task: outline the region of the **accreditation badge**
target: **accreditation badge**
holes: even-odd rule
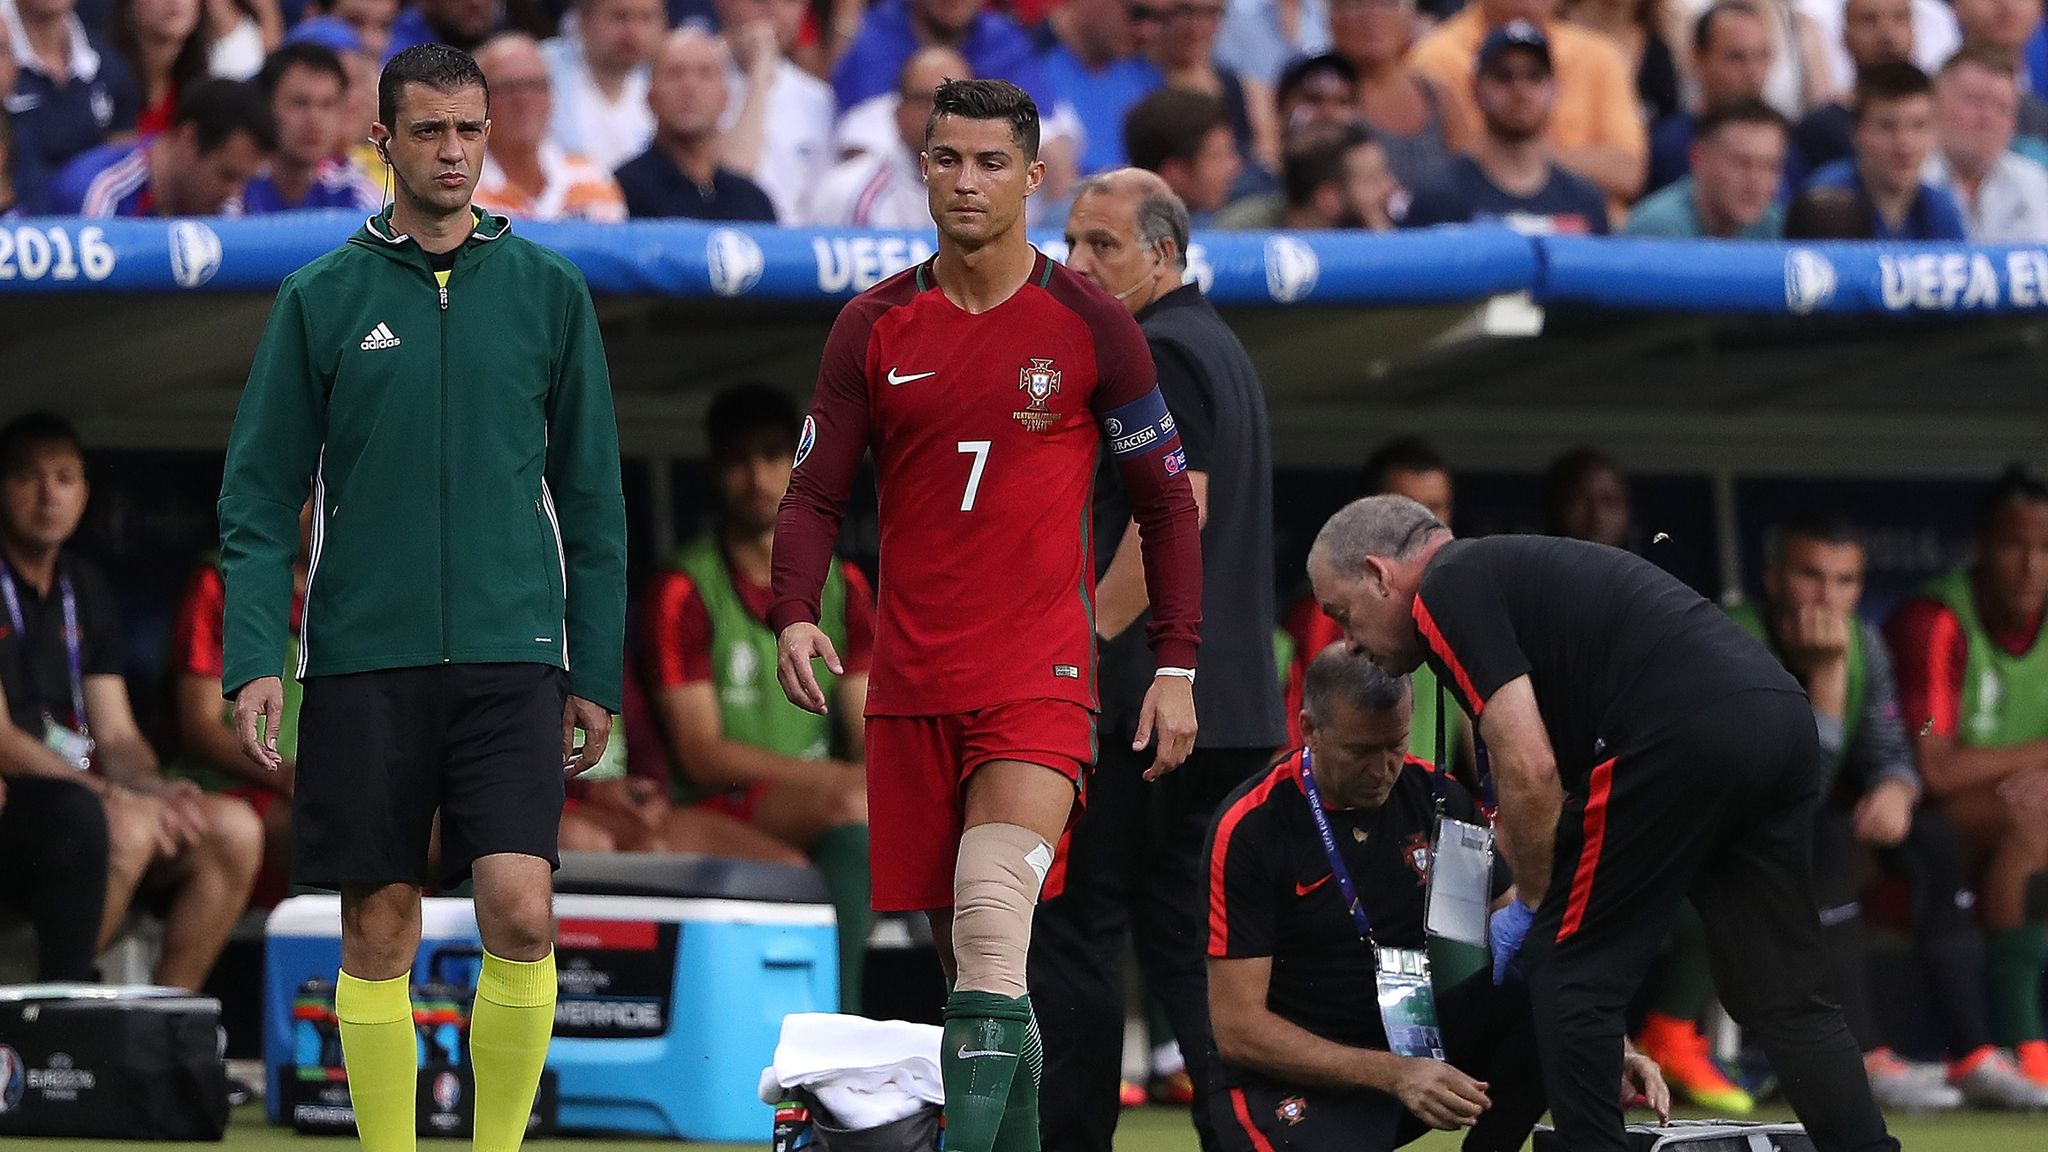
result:
[[[1434,860],[1429,875],[1426,896],[1425,930],[1428,934],[1484,949],[1489,945],[1490,887],[1494,847],[1492,830],[1441,815],[1436,823]]]
[[[94,741],[86,734],[56,722],[46,711],[43,716],[43,744],[80,771],[89,770]]]
[[[1422,949],[1376,948],[1376,977],[1379,1005],[1389,1051],[1404,1057],[1420,1057],[1441,1060],[1446,1058],[1433,993],[1428,956]]]

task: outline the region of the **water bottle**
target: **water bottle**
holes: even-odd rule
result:
[[[812,1121],[807,1107],[802,1101],[791,1099],[776,1104],[772,1143],[772,1152],[796,1152],[813,1146]]]

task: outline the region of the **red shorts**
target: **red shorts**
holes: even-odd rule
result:
[[[774,784],[769,781],[758,781],[699,800],[695,806],[729,815],[745,823],[753,824],[755,812],[762,797]]]
[[[272,868],[267,859],[260,869],[251,891],[250,906],[256,908],[272,908],[289,894],[289,879],[278,870]],[[252,784],[224,789],[223,794],[236,797],[251,805],[260,819],[266,818],[273,805],[283,804],[289,807],[291,800],[273,789]]]
[[[1014,760],[1046,766],[1079,786],[1083,767],[1096,756],[1096,717],[1090,710],[1071,701],[1036,699],[997,704],[976,711],[938,716],[875,716],[866,720],[866,754],[870,828],[872,903],[876,911],[890,912],[952,907],[955,861],[964,824],[963,784],[979,766],[994,760]]]

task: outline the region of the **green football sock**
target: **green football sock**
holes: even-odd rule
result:
[[[1013,998],[987,992],[955,991],[947,998],[940,1061],[946,1097],[945,1115],[947,1152],[994,1152],[1015,1081],[1031,1076],[1018,1077],[1019,1066],[1036,1047],[1029,996]]]
[[[412,1152],[416,1147],[417,1035],[409,991],[409,974],[379,981],[362,980],[342,970],[337,980],[335,1005],[348,1079],[348,1086],[361,1148],[367,1152]]]
[[[1020,1058],[1022,1067],[1013,1078],[1005,1112],[991,1152],[1040,1152],[1039,1093],[1043,1071],[1043,1052],[1041,1036],[1034,1013],[1028,1021],[1023,1049]]]
[[[2048,965],[2048,924],[2030,923],[1986,933],[1986,976],[1992,1011],[1990,1024],[1997,1043],[2006,1047],[2048,1038],[2048,1028],[2044,1028],[2041,988],[2044,965]]]
[[[865,824],[845,824],[828,830],[816,840],[809,857],[821,874],[835,910],[838,928],[840,1012],[860,1014],[866,948],[874,920],[871,902],[869,862],[869,829]]]

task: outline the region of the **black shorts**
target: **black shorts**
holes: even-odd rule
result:
[[[557,838],[565,785],[561,756],[561,720],[567,693],[566,672],[540,663],[437,665],[307,679],[299,721],[299,758],[293,807],[293,881],[320,887],[460,883],[480,856],[508,852],[541,858],[558,867]],[[430,874],[429,843],[436,812],[443,816],[438,874]]]

